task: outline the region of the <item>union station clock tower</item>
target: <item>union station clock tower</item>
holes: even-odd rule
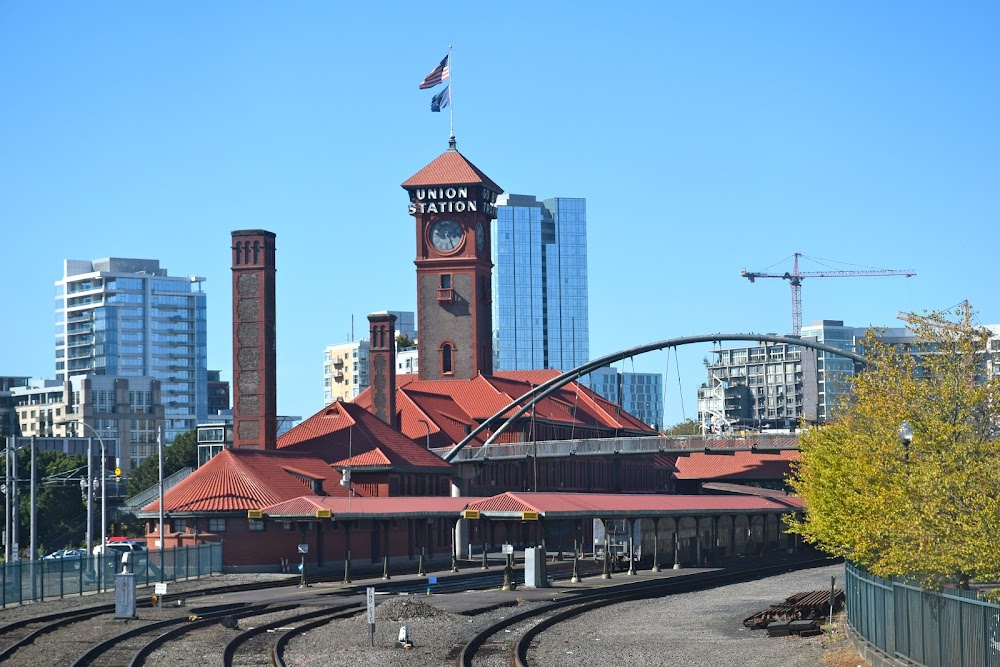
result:
[[[402,184],[409,195],[409,211],[416,223],[416,245],[419,376],[421,380],[465,379],[492,374],[492,306],[491,220],[496,217],[496,198],[503,190],[458,151],[452,138],[448,150]]]

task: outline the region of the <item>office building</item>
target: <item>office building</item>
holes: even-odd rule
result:
[[[231,415],[231,391],[229,381],[221,380],[221,372],[217,370],[209,370],[207,383],[208,397],[208,415],[219,415],[228,411]]]
[[[63,278],[56,282],[56,380],[67,381],[74,377],[150,378],[159,381],[164,415],[164,439],[169,445],[177,435],[192,430],[207,418],[207,338],[206,295],[200,287],[205,278],[170,276],[157,260],[118,258],[108,258],[93,261],[65,260]]]
[[[12,391],[21,437],[97,437],[108,447],[107,456],[126,475],[144,459],[156,454],[157,436],[164,422],[164,409],[161,402],[160,382],[150,377],[124,377],[101,375],[77,375],[64,382],[56,380],[36,380]]]
[[[534,196],[510,194],[497,197],[497,217],[492,224],[492,260],[495,266],[493,286],[494,366],[495,370],[573,369],[589,360],[589,333],[586,224],[586,200],[581,198],[552,198],[538,202]]]
[[[659,432],[663,427],[663,376],[656,373],[619,372],[611,366],[599,368],[589,374],[588,382],[590,389],[611,402],[621,406],[624,410]]]

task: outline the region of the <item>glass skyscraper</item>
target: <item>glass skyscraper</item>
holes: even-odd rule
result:
[[[608,366],[597,369],[588,375],[589,385],[591,390],[622,407],[625,411],[641,420],[655,430],[660,431],[663,427],[663,375],[655,373],[620,372],[613,367]]]
[[[56,374],[59,381],[83,375],[153,378],[160,381],[165,424],[164,441],[171,444],[177,435],[194,429],[198,423],[207,421],[207,331],[206,294],[200,289],[204,278],[169,276],[156,260],[108,258],[93,261],[65,260],[63,278],[56,282]]]
[[[497,217],[492,224],[492,260],[495,266],[493,285],[494,370],[573,369],[589,360],[589,334],[586,225],[586,201],[582,198],[552,198],[538,202],[534,196],[510,194],[498,198]]]

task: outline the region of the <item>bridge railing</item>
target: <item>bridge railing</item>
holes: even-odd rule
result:
[[[981,600],[975,591],[948,590],[940,592],[923,590],[917,585],[896,579],[886,580],[847,562],[845,591],[847,619],[855,632],[881,653],[897,661],[934,667],[1000,667],[1000,605]]]
[[[483,461],[489,459],[513,459],[530,457],[549,458],[572,456],[592,456],[614,454],[638,454],[710,452],[728,453],[738,451],[775,451],[797,449],[798,439],[796,435],[782,434],[755,434],[743,437],[659,436],[563,440],[494,444],[484,447],[468,447],[459,451],[453,459],[454,463]],[[453,449],[449,447],[432,450],[442,456]]]

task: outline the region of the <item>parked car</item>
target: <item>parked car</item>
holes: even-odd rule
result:
[[[54,561],[71,559],[70,566],[74,569],[79,569],[81,565],[81,561],[85,555],[85,551],[80,549],[62,549],[54,552],[43,557],[43,560],[50,561]],[[57,567],[57,563],[51,563],[52,567]]]

